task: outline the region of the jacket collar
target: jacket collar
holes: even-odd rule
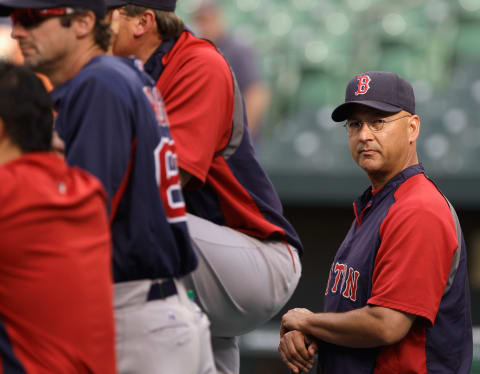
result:
[[[364,192],[354,203],[356,211],[359,212],[363,211],[368,205],[375,206],[387,196],[391,195],[401,184],[411,177],[418,174],[424,174],[424,169],[423,164],[419,163],[411,166],[405,169],[392,178],[387,182],[383,188],[374,195],[372,193],[372,187],[367,188]]]
[[[157,82],[161,75],[165,67],[163,59],[174,47],[177,42],[182,36],[186,32],[193,34],[191,30],[187,27],[185,27],[184,31],[178,38],[165,40],[161,43],[146,62],[144,66],[144,71],[148,74]]]

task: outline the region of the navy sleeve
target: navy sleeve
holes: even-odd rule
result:
[[[122,98],[121,93],[113,91],[105,81],[93,78],[84,81],[70,93],[62,114],[57,120],[62,122],[59,127],[59,131],[65,142],[67,160],[69,164],[83,168],[100,179],[108,194],[108,211],[110,212],[111,200],[119,187],[127,171],[133,139],[133,129],[128,101]]]

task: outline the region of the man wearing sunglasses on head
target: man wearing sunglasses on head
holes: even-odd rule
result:
[[[13,26],[12,36],[18,40],[27,66],[48,76],[54,86],[52,94],[54,107],[57,112],[56,129],[65,143],[65,153],[68,163],[86,169],[101,180],[108,194],[107,206],[113,238],[113,271],[118,373],[148,374],[173,373],[197,374],[213,373],[214,369],[210,340],[208,319],[189,298],[181,279],[197,267],[197,259],[191,245],[186,223],[186,212],[180,186],[174,143],[170,136],[168,122],[162,100],[151,79],[140,69],[141,62],[131,59],[122,59],[105,55],[109,42],[109,28],[102,21],[106,12],[104,0],[0,0],[0,12],[11,15]]]
[[[332,112],[333,121],[345,123],[352,158],[366,173],[372,184],[354,204],[355,219],[335,257],[330,271],[324,298],[324,313],[313,313],[305,309],[293,309],[282,317],[280,350],[282,360],[296,373],[310,370],[313,363],[313,354],[318,351],[318,373],[356,373],[360,374],[421,373],[469,374],[472,361],[472,327],[465,244],[458,219],[452,206],[427,176],[418,160],[416,144],[420,131],[420,118],[415,112],[415,100],[412,86],[396,74],[387,72],[369,72],[355,77],[347,85],[345,102]]]

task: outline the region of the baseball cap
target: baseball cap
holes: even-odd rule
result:
[[[390,72],[373,71],[355,76],[347,85],[345,97],[345,102],[337,107],[332,113],[332,119],[336,122],[341,122],[346,120],[355,104],[359,104],[393,114],[404,110],[415,115],[415,100],[413,88],[408,82],[394,73]]]
[[[8,16],[16,9],[44,9],[64,7],[87,9],[93,11],[99,19],[104,19],[106,12],[106,8],[104,0],[0,0],[0,16]]]
[[[106,7],[115,7],[122,6],[130,4],[135,5],[142,6],[146,8],[159,10],[170,11],[174,11],[176,7],[177,0],[106,0]]]

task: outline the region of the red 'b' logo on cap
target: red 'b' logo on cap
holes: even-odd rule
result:
[[[355,93],[356,96],[366,94],[370,88],[369,83],[371,82],[371,78],[367,75],[360,75],[362,76],[357,76],[358,83],[358,87],[356,92]]]

